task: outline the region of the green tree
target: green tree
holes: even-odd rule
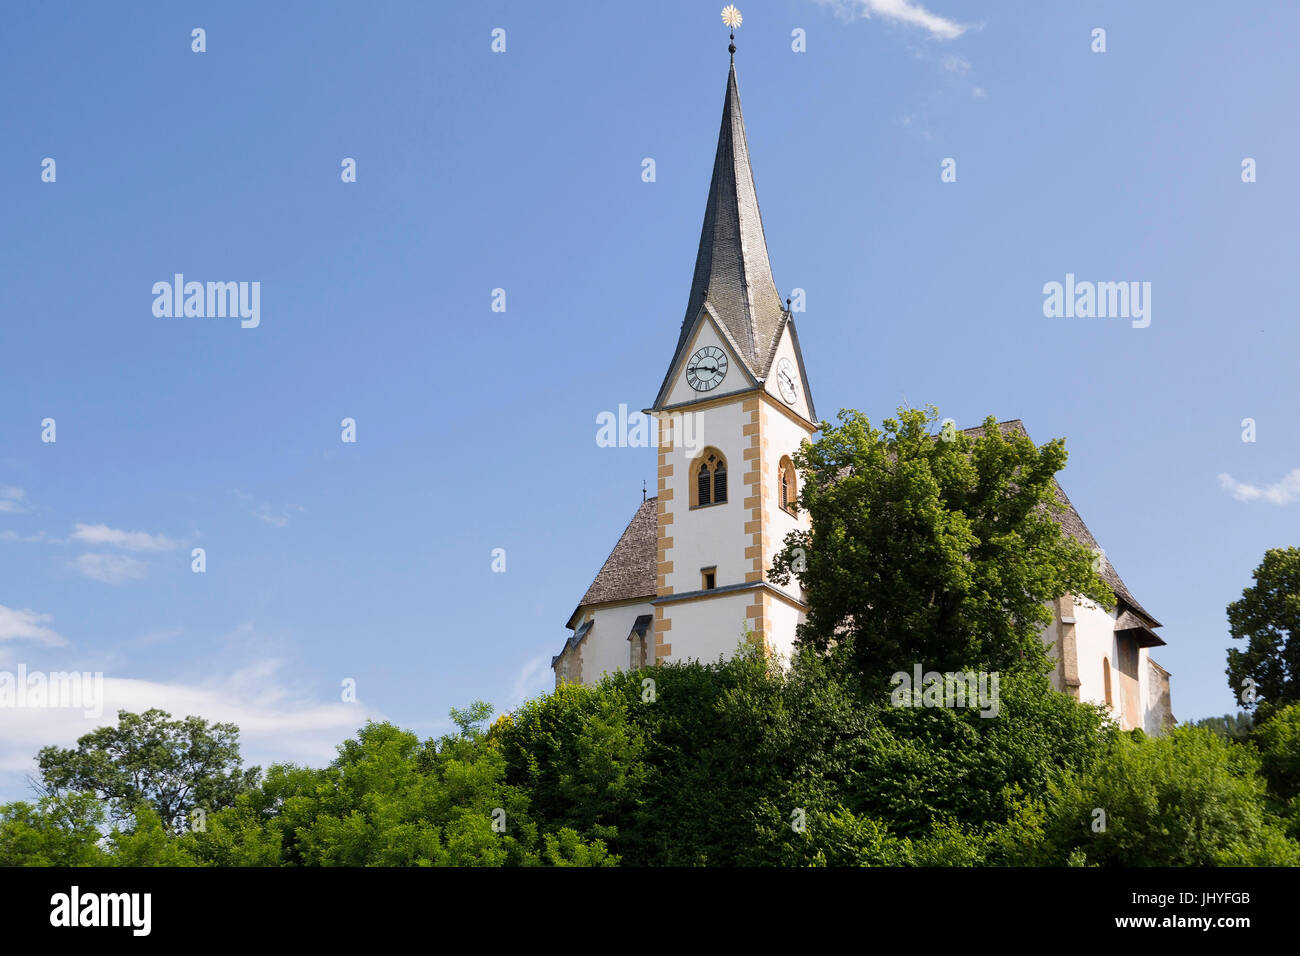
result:
[[[1278,710],[1269,721],[1254,730],[1251,736],[1261,755],[1261,771],[1271,792],[1281,801],[1288,801],[1300,795],[1300,702]]]
[[[606,841],[626,865],[732,865],[746,861],[755,837],[753,810],[759,798],[779,791],[782,770],[761,759],[773,708],[778,707],[782,678],[751,646],[747,654],[714,663],[686,661],[607,676],[594,687],[566,685],[521,707],[500,734],[510,782],[529,793],[541,828],[569,827],[588,839]],[[655,682],[652,696],[642,683],[647,677]]]
[[[1286,821],[1288,835],[1300,840],[1300,704],[1291,704],[1274,712],[1271,718],[1255,729],[1250,738],[1260,753],[1261,772],[1268,787],[1272,810]]]
[[[391,866],[611,865],[617,862],[602,841],[581,838],[573,829],[560,826],[543,835],[532,814],[528,793],[505,782],[505,758],[478,726],[491,714],[489,706],[477,704],[467,710],[452,712],[460,732],[425,742],[388,723],[370,723],[338,747],[338,758],[320,770],[273,765],[261,787],[240,795],[234,805],[209,818],[207,830],[184,835],[186,853],[198,861],[222,865]]]
[[[877,706],[878,720],[857,746],[842,791],[847,806],[890,822],[901,835],[925,837],[936,823],[947,821],[978,828],[1001,825],[1013,815],[1021,793],[1041,794],[1064,773],[1088,773],[1106,749],[1115,732],[1100,710],[1054,690],[1046,676],[1016,671],[1002,676],[997,717],[982,717],[976,709]]]
[[[1235,714],[1226,714],[1222,716],[1208,717],[1192,722],[1189,726],[1207,729],[1228,740],[1243,741],[1249,738],[1253,727],[1253,720],[1249,713],[1242,711]]]
[[[240,794],[232,805],[207,818],[203,831],[192,830],[180,837],[189,855],[207,865],[220,866],[266,866],[299,865],[304,861],[298,848],[299,836],[283,809],[286,805],[316,792],[322,778],[322,771],[286,764],[273,764],[261,784]]]
[[[768,787],[754,815],[756,834],[749,838],[747,863],[804,865],[964,865],[1035,862],[1035,846],[1041,842],[1041,807],[1024,795],[1045,793],[1050,783],[1074,773],[1086,773],[1103,754],[1116,731],[1099,710],[1055,691],[1046,677],[1018,670],[1002,676],[997,717],[981,717],[976,709],[893,707],[885,694],[865,695],[856,681],[829,676],[819,655],[801,654],[786,681],[757,762],[775,770],[778,782]],[[789,819],[793,808],[800,808],[807,830],[797,833]]]
[[[115,827],[106,839],[109,850],[109,861],[114,867],[188,867],[197,865],[179,840],[165,828],[157,812],[146,803],[138,805],[130,825],[125,831]]]
[[[258,782],[259,768],[242,769],[238,741],[239,727],[230,723],[209,724],[205,719],[192,716],[174,721],[166,711],[151,709],[139,715],[119,710],[117,726],[100,728],[79,738],[75,750],[47,746],[39,752],[37,759],[44,787],[50,794],[93,793],[108,804],[113,821],[132,821],[140,804],[151,806],[166,829],[174,833],[184,829],[192,811],[200,809],[209,814],[231,805],[239,794]]]
[[[1105,866],[1300,865],[1300,845],[1287,838],[1277,820],[1265,808],[1265,783],[1258,774],[1259,760],[1252,748],[1232,744],[1206,729],[1180,728],[1158,739],[1120,733],[1106,755],[1089,772],[1049,785],[1047,842],[1058,866],[1074,857]]]
[[[104,804],[92,794],[69,793],[43,797],[35,804],[20,801],[0,806],[0,867],[21,866],[101,866],[110,861],[99,843],[105,821]]]
[[[1052,620],[1048,603],[1066,593],[1085,595],[1110,606],[1114,596],[1093,568],[1095,554],[1063,532],[1056,519],[1062,508],[1054,478],[1067,459],[1063,439],[1036,446],[1024,434],[1004,434],[991,416],[977,438],[951,429],[936,433],[937,409],[923,410],[902,408],[878,430],[859,412],[841,410],[837,424],[821,423],[822,437],[803,446],[794,458],[803,478],[798,505],[810,515],[813,530],[790,533],[768,576],[780,584],[795,576],[808,594],[809,612],[798,632],[799,643],[824,651],[835,648],[869,684],[921,661],[927,670],[948,671],[974,666],[997,671],[1024,664],[1042,666],[1046,656],[1039,632]]]
[[[1231,690],[1249,710],[1262,706],[1256,720],[1265,720],[1272,710],[1300,700],[1300,548],[1268,549],[1261,564],[1253,573],[1254,584],[1243,591],[1241,599],[1228,605],[1227,613],[1231,638],[1245,642],[1245,648],[1229,648],[1226,672]]]

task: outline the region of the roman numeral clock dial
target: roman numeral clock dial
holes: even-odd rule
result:
[[[689,360],[686,372],[688,383],[695,391],[704,392],[711,390],[721,383],[728,371],[728,361],[726,355],[721,349],[714,346],[706,346],[696,351]]]

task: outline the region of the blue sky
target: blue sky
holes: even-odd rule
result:
[[[505,709],[548,687],[567,618],[654,476],[653,451],[596,446],[596,415],[650,404],[672,353],[688,292],[726,81],[727,39],[716,5],[374,3],[13,6],[0,37],[0,258],[0,668],[103,670],[109,706],[162,707],[240,722],[250,759],[320,761],[369,715],[437,734],[449,708],[482,697]],[[962,425],[1020,417],[1037,440],[1065,436],[1072,455],[1062,483],[1132,591],[1163,623],[1175,714],[1183,721],[1234,709],[1224,678],[1225,612],[1269,547],[1296,544],[1300,494],[1297,280],[1297,7],[1278,3],[1037,4],[791,0],[743,3],[736,68],[777,287],[807,290],[799,335],[819,412],[856,407],[878,420],[902,402],[935,405]],[[1151,323],[1044,317],[1042,286],[1065,278],[1152,283]],[[152,286],[181,272],[190,280],[261,282],[261,320],[154,317]],[[0,800],[23,796],[31,756],[42,743],[69,743],[95,723],[63,712],[0,713]],[[191,548],[206,549],[207,573],[190,573]],[[343,158],[356,159],[357,183],[340,182]],[[1256,159],[1258,182],[1241,182],[1243,158]],[[206,53],[191,52],[192,28],[206,29]],[[492,573],[492,548],[506,549],[506,573]],[[957,160],[957,182],[939,181],[946,157]],[[1106,53],[1091,52],[1093,28],[1106,29]],[[56,419],[57,442],[40,441],[44,418]],[[506,52],[491,52],[493,28],[506,30]],[[357,421],[357,442],[339,440],[347,417]],[[1240,440],[1245,417],[1256,420],[1257,442]],[[345,679],[356,680],[357,702],[339,700]],[[56,182],[41,182],[44,158],[56,160]],[[506,289],[506,312],[491,311],[494,288]],[[644,158],[655,159],[656,182],[641,181]]]

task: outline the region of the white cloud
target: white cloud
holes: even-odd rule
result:
[[[0,486],[0,513],[20,513],[31,510],[25,499],[25,492],[20,488],[9,486]]]
[[[1273,484],[1261,487],[1237,481],[1227,474],[1219,474],[1220,486],[1239,501],[1248,501],[1263,500],[1273,504],[1286,505],[1300,498],[1300,467],[1288,473],[1284,478]]]
[[[102,716],[86,718],[82,708],[7,708],[0,723],[0,772],[35,771],[33,757],[45,745],[72,746],[78,737],[100,726],[115,724],[118,709],[137,713],[156,707],[169,712],[175,719],[194,714],[213,722],[234,722],[240,729],[241,752],[245,765],[290,761],[322,766],[336,755],[335,747],[370,719],[383,719],[383,715],[358,703],[346,704],[340,700],[323,702],[294,691],[278,678],[281,663],[269,659],[201,685],[108,677],[103,680]]]
[[[295,505],[288,505],[278,513],[274,513],[269,504],[263,504],[258,510],[249,512],[250,514],[272,527],[281,528],[285,527],[289,524],[292,512],[305,512],[303,507]]]
[[[23,536],[10,529],[0,532],[0,540],[27,543],[34,543],[46,540],[46,533],[41,531],[33,535]]]
[[[932,13],[912,0],[817,0],[818,4],[831,7],[841,18],[850,19],[855,17],[868,18],[875,16],[907,25],[920,27],[928,31],[932,36],[942,39],[954,39],[966,31],[968,27]]]
[[[126,555],[120,555],[100,553],[85,553],[68,564],[87,578],[113,585],[121,584],[133,580],[140,580],[146,576],[148,565],[144,562]]]
[[[0,605],[0,641],[15,640],[30,640],[50,646],[66,646],[67,641],[46,624],[52,620],[52,615],[39,613],[29,609],[15,609]]]
[[[169,539],[162,535],[151,535],[145,532],[132,532],[111,528],[103,524],[91,525],[78,523],[70,539],[87,544],[114,547],[130,551],[167,551],[174,550],[180,546],[181,542]]]
[[[273,509],[269,502],[264,502],[255,510],[247,512],[270,527],[283,528],[289,525],[293,513],[305,513],[306,509],[296,504],[289,504],[280,509]],[[250,504],[258,499],[252,494],[238,489],[233,489],[232,493],[242,501]]]
[[[950,72],[961,74],[967,73],[970,69],[970,63],[962,57],[952,54],[950,54],[944,57],[943,62],[944,69]]]

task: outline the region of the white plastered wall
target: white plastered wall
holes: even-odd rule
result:
[[[749,564],[744,557],[746,538],[744,531],[749,511],[743,507],[745,462],[742,453],[749,440],[743,433],[743,425],[749,416],[742,409],[743,396],[739,396],[733,401],[696,412],[698,447],[689,449],[676,442],[667,458],[674,471],[666,483],[672,494],[668,506],[674,516],[670,534],[674,542],[666,557],[674,565],[665,577],[674,595],[700,590],[702,586],[702,567],[717,567],[717,587],[742,583]],[[727,466],[727,503],[691,508],[691,483],[694,479],[693,467],[705,448],[715,448],[724,456]]]
[[[1111,713],[1125,728],[1144,727],[1148,724],[1147,713],[1151,707],[1151,686],[1147,648],[1138,648],[1137,663],[1138,706],[1137,713],[1126,713],[1119,661],[1119,643],[1114,629],[1118,609],[1108,611],[1088,599],[1076,598],[1074,612],[1076,623],[1075,631],[1080,700],[1106,706],[1106,667],[1110,669]],[[1045,640],[1055,640],[1055,626],[1045,634]]]
[[[652,605],[647,601],[643,603],[598,606],[584,611],[580,621],[592,618],[594,623],[581,645],[583,668],[583,684],[595,684],[604,673],[630,669],[630,643],[627,639],[636,618],[641,615],[653,614]],[[647,629],[647,637],[652,638],[652,631]],[[647,659],[653,659],[652,648]]]
[[[770,649],[781,656],[787,665],[791,662],[797,625],[802,622],[805,616],[801,610],[779,599],[771,598],[768,601],[768,626],[767,641]]]
[[[744,638],[747,609],[756,599],[757,590],[749,589],[736,592],[727,592],[706,598],[667,604],[664,611],[671,617],[672,629],[665,638],[672,646],[672,651],[666,660],[682,660],[693,659],[712,663],[720,657],[731,658]]]

